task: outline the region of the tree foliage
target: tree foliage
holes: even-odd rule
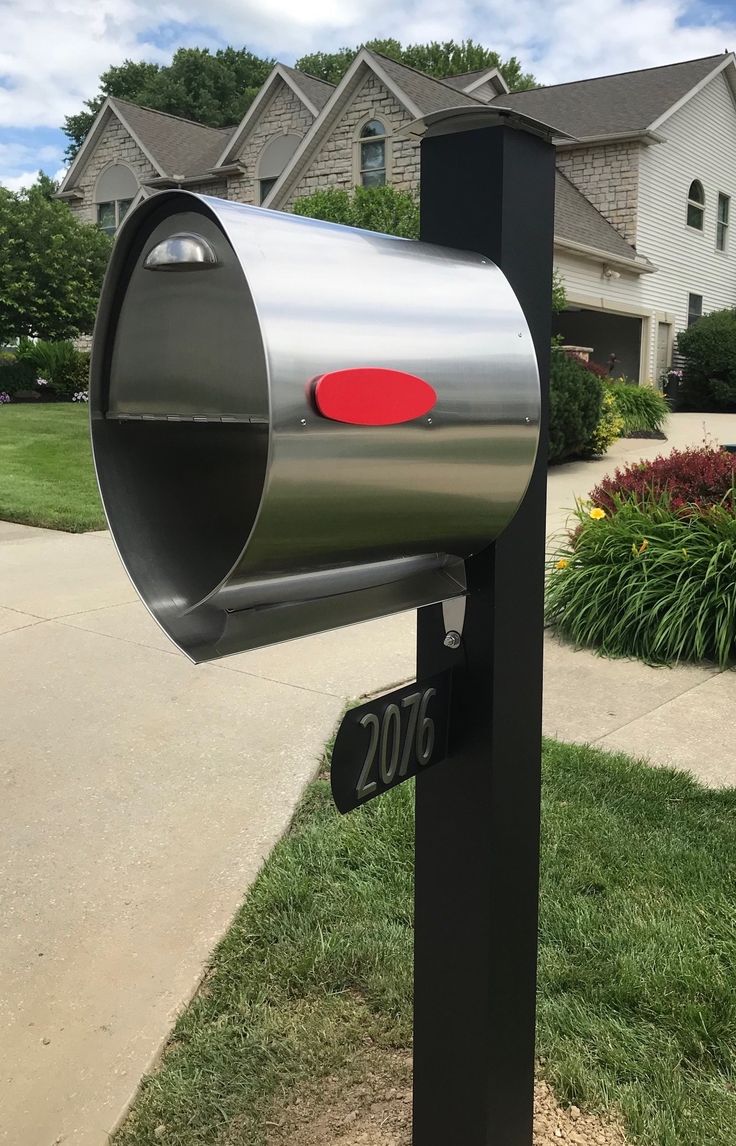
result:
[[[96,226],[79,223],[64,202],[52,199],[57,184],[41,173],[35,185],[16,193],[0,187],[0,345],[23,335],[52,340],[69,339],[92,330],[102,280],[112,241]]]
[[[295,63],[298,69],[334,84],[338,83],[362,46],[438,78],[494,67],[499,69],[511,90],[526,90],[536,85],[531,73],[524,73],[519,60],[513,56],[504,62],[496,52],[470,40],[403,45],[395,39],[375,39],[353,48],[346,47],[331,53],[318,52],[303,56]]]
[[[356,187],[352,193],[332,186],[296,200],[292,211],[296,214],[340,224],[407,238],[417,238],[419,231],[419,206],[415,197],[407,192],[397,190],[389,186],[376,187]]]
[[[216,51],[194,47],[177,49],[169,66],[128,60],[121,65],[110,67],[100,78],[100,92],[85,102],[85,110],[66,118],[63,129],[70,140],[66,158],[71,160],[87,133],[106,98],[112,96],[218,128],[237,124],[271,71],[275,61],[261,58],[244,48],[227,47]]]
[[[685,405],[696,410],[719,410],[732,412],[736,410],[736,309],[726,309],[710,313],[680,332],[677,338],[678,351],[686,359],[681,393],[681,397]]]
[[[179,48],[168,65],[129,60],[110,68],[101,75],[99,94],[86,102],[83,110],[66,118],[63,130],[70,140],[66,159],[71,160],[87,133],[106,98],[112,96],[215,127],[225,127],[239,123],[276,61],[259,57],[244,47],[239,49],[230,46],[212,53],[208,48]],[[498,67],[512,90],[522,90],[534,86],[534,77],[523,71],[516,56],[503,62],[497,53],[471,41],[403,45],[397,39],[371,40],[365,46],[437,77],[490,67]],[[318,52],[302,57],[296,67],[331,83],[338,83],[359,49],[347,47],[331,53]]]

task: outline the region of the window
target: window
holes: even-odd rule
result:
[[[258,186],[258,203],[263,204],[268,195],[292,158],[301,142],[301,136],[294,134],[281,134],[270,138],[263,149],[258,160],[256,175]]]
[[[94,199],[97,209],[97,222],[99,227],[109,235],[114,235],[119,227],[139,190],[139,184],[133,171],[126,164],[114,163],[109,165],[100,173],[95,186]]]
[[[277,178],[273,177],[259,180],[259,204],[263,204],[272,188],[277,183]]]
[[[364,124],[360,132],[359,145],[359,172],[361,185],[366,187],[381,186],[386,185],[386,130],[384,124],[375,118]]]
[[[132,199],[120,199],[97,204],[97,218],[98,226],[109,235],[114,236],[132,203]]]
[[[705,197],[703,187],[700,181],[696,180],[691,183],[688,194],[687,213],[687,225],[692,228],[702,231],[704,223],[704,217]]]
[[[720,192],[718,198],[717,230],[716,243],[717,250],[722,251],[726,251],[728,234],[730,197]]]
[[[702,316],[703,310],[703,296],[692,293],[688,295],[688,327],[694,324]]]

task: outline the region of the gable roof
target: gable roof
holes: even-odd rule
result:
[[[555,240],[561,240],[605,253],[614,261],[621,261],[626,264],[636,262],[643,270],[654,269],[647,259],[637,255],[636,251],[564,174],[558,168],[556,172],[555,191],[554,228]]]
[[[283,83],[290,88],[316,120],[334,92],[334,86],[279,62],[274,67],[237,126],[230,131],[230,136],[216,158],[215,163],[218,167],[224,165],[235,156],[245,137],[255,124],[270,95],[274,92],[278,83]]]
[[[292,67],[281,64],[279,69],[291,78],[294,83],[309,99],[317,111],[321,111],[335,90],[335,85]]]
[[[701,84],[734,60],[732,56],[722,54],[664,66],[533,89],[496,97],[491,103],[511,108],[555,125],[579,141],[611,136],[643,133],[651,129]]]
[[[413,118],[418,119],[431,112],[459,106],[485,107],[485,103],[456,90],[442,81],[425,75],[415,69],[363,47],[357,54],[319,116],[314,122],[278,181],[264,201],[264,206],[273,207],[280,203],[298,178],[319,143],[333,127],[341,110],[353,96],[362,74],[368,69],[380,79]]]
[[[120,117],[155,160],[164,175],[172,177],[176,175],[190,176],[200,174],[209,170],[214,166],[224,143],[233,133],[233,128],[218,129],[121,100],[113,97],[110,101],[111,108],[120,113]]]
[[[499,69],[494,66],[455,75],[443,77],[444,82],[455,89],[471,94],[478,88],[488,83],[500,94],[508,92],[509,88]]]
[[[445,80],[430,76],[391,58],[366,49],[366,54],[386,75],[400,91],[418,110],[421,116],[456,106],[477,106],[481,101],[460,91]]]
[[[489,72],[496,69],[485,68],[476,70],[443,77],[444,83],[460,91],[464,90],[482,77],[486,76]]]
[[[88,133],[77,152],[61,183],[57,196],[61,198],[73,197],[73,189],[79,174],[84,168],[100,136],[113,116],[119,121],[161,177],[197,175],[212,166],[225,141],[232,133],[232,128],[216,129],[109,96],[100,109]]]

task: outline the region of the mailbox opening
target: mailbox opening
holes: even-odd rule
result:
[[[250,291],[232,247],[214,221],[187,202],[176,212],[153,212],[148,226],[136,236],[114,306],[108,386],[97,427],[97,451],[106,459],[100,478],[106,503],[126,507],[116,518],[116,535],[134,583],[156,610],[189,610],[214,591],[235,565],[253,527],[263,492],[268,454],[268,389],[265,359]]]

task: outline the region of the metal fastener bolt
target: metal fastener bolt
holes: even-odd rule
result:
[[[524,422],[525,420],[525,424],[530,424],[530,419],[529,417],[525,417]]]
[[[519,332],[518,334],[518,338],[523,338],[523,332]]]
[[[300,424],[303,426],[305,426],[307,425],[307,421],[305,418],[301,418],[300,420]]]
[[[426,420],[428,425],[431,425],[433,420],[431,419],[433,418],[429,417]]]
[[[457,631],[451,630],[445,635],[444,642],[445,647],[452,649],[456,649],[460,647],[461,643],[461,636]]]

